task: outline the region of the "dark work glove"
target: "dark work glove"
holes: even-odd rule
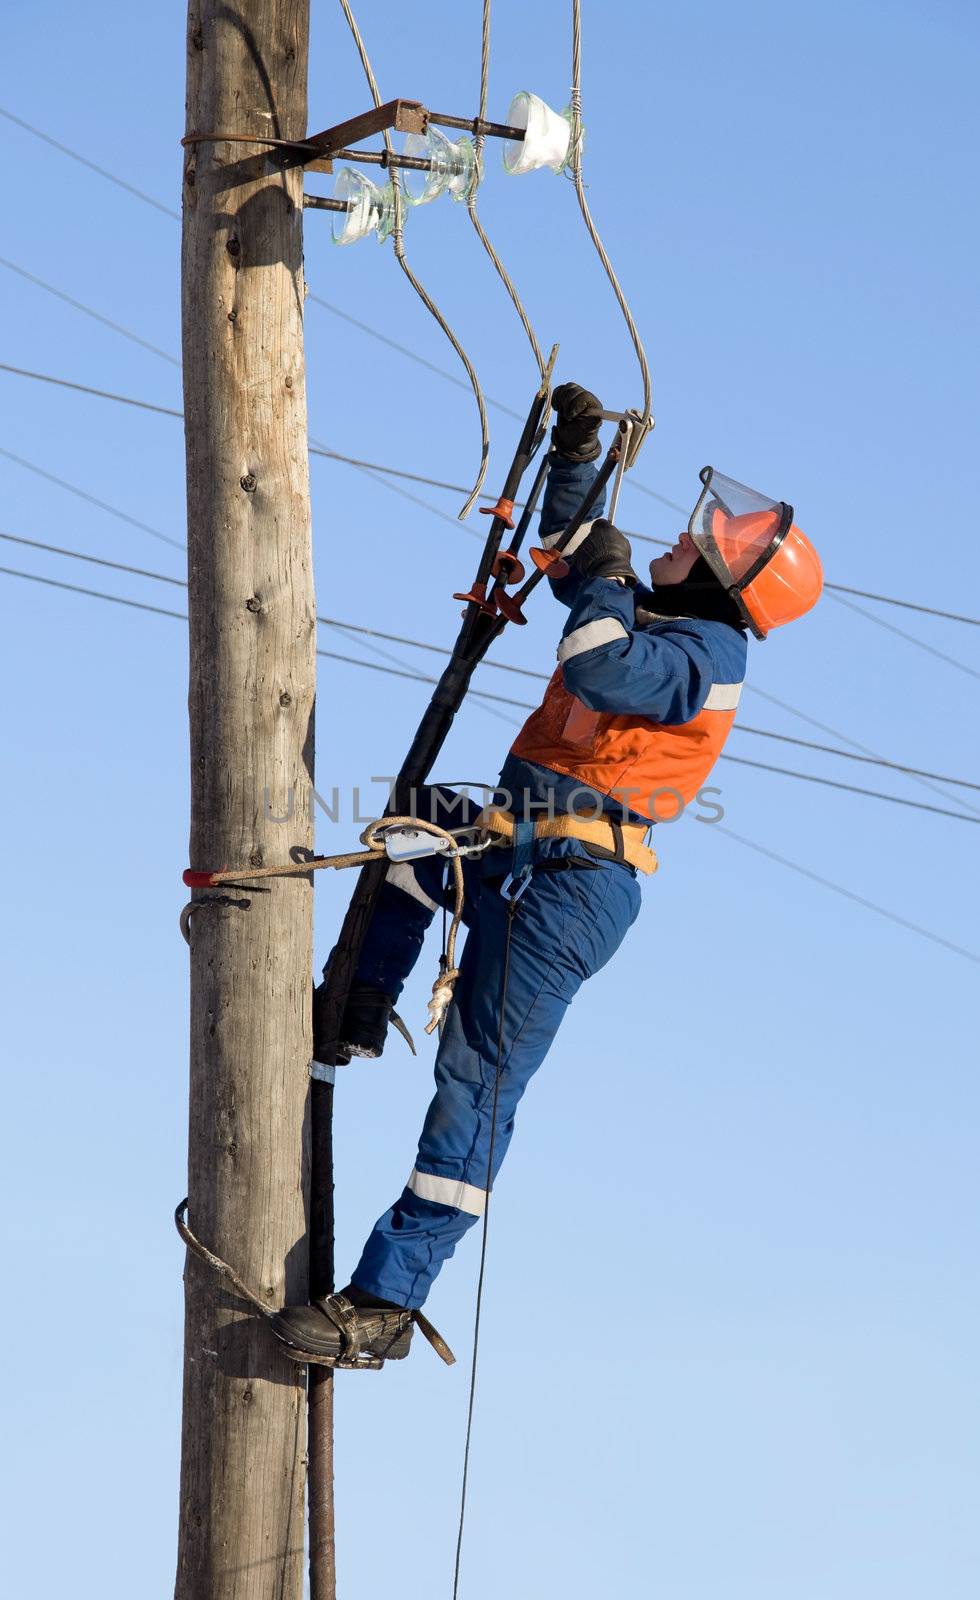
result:
[[[565,383],[553,390],[552,404],[557,414],[557,422],[552,435],[554,445],[560,454],[576,462],[592,462],[600,456],[599,430],[601,423],[601,401],[592,393],[576,383]]]
[[[632,553],[629,539],[604,517],[595,521],[588,535],[570,558],[571,563],[584,579],[599,577],[624,579],[631,588],[640,581],[631,564]]]

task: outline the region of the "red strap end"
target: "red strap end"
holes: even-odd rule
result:
[[[200,888],[213,886],[216,874],[209,871],[198,871],[191,869],[186,869],[182,875],[183,883],[190,888]]]

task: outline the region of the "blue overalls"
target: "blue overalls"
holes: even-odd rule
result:
[[[540,840],[534,845],[531,875],[514,908],[505,1006],[501,1012],[509,903],[500,892],[513,855],[507,848],[493,848],[464,864],[467,933],[456,986],[435,1062],[436,1091],[427,1113],[412,1174],[398,1199],[376,1223],[352,1277],[360,1289],[407,1307],[421,1307],[442,1264],[485,1209],[494,1093],[500,1046],[500,1070],[491,1185],[509,1147],[517,1106],[532,1075],[543,1061],[578,987],[612,957],[639,911],[640,893],[634,870],[624,864],[594,860],[578,840]],[[427,858],[396,870],[403,887],[386,881],[358,963],[357,979],[396,998],[421,949],[424,934],[442,900],[443,861]],[[468,819],[461,809],[428,808],[430,791],[420,792],[418,815],[458,827]]]
[[[596,858],[579,839],[533,841],[530,878],[512,913],[500,888],[511,867],[511,850],[495,846],[464,864],[467,934],[454,995],[435,1060],[436,1091],[426,1117],[413,1170],[400,1196],[375,1225],[352,1277],[359,1289],[406,1307],[421,1307],[442,1264],[485,1210],[488,1193],[510,1144],[518,1102],[545,1056],[579,986],[608,962],[638,914],[641,894],[634,869],[623,862]],[[724,624],[682,622],[669,631],[633,629],[631,592],[606,579],[583,580],[574,571],[551,589],[570,610],[566,634],[607,615],[620,620],[600,645],[576,653],[574,692],[587,707],[682,723],[697,714],[713,683],[744,676],[745,639]],[[443,860],[435,857],[390,866],[358,963],[356,980],[397,998],[421,951],[425,932],[443,901]],[[570,791],[583,792],[575,780],[509,755],[500,782],[520,803],[497,800],[520,817],[525,806],[579,811]],[[541,537],[546,538],[567,524],[594,478],[596,467],[553,457],[541,515]],[[418,815],[450,827],[463,826],[478,809],[427,789],[420,794]],[[620,802],[596,794],[596,806],[624,819]],[[490,1149],[499,1054],[500,1070],[491,1170]],[[502,1007],[509,927],[510,939],[506,1000]]]

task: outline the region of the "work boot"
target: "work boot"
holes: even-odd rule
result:
[[[270,1318],[271,1326],[293,1360],[318,1364],[377,1365],[383,1360],[405,1358],[410,1346],[415,1318],[413,1311],[370,1295],[350,1284],[346,1289],[309,1305],[287,1307]]]
[[[270,1326],[285,1346],[289,1357],[297,1362],[346,1367],[379,1368],[386,1359],[400,1359],[407,1355],[415,1324],[445,1364],[454,1364],[455,1358],[449,1346],[419,1309],[409,1309],[371,1295],[351,1283],[346,1289],[309,1305],[288,1307],[270,1317]]]
[[[363,983],[354,983],[345,1005],[334,1064],[347,1065],[352,1057],[376,1059],[382,1054],[389,1022],[392,1018],[393,1002],[388,995]],[[329,1053],[324,1002],[326,991],[326,979],[313,990],[313,1059],[325,1062]]]
[[[339,1050],[344,1051],[347,1062],[352,1058],[375,1059],[381,1056],[392,1016],[394,1003],[391,997],[379,990],[363,983],[354,983],[351,988],[345,1007],[340,1031]]]

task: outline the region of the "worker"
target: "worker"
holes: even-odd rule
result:
[[[568,609],[554,676],[506,757],[493,803],[479,814],[493,844],[464,863],[468,936],[435,1063],[436,1086],[407,1186],[374,1226],[347,1288],[312,1305],[286,1307],[272,1322],[295,1360],[405,1356],[417,1316],[442,1265],[480,1216],[511,1140],[518,1101],[546,1055],[578,988],[612,958],[641,908],[638,875],[656,866],[644,839],[653,822],[674,817],[703,786],[732,726],[745,674],[747,639],[800,616],[816,602],[823,584],[819,558],[792,520],[792,510],[705,468],[702,495],[689,525],[670,550],[649,562],[650,586],[639,583],[628,538],[601,516],[580,529],[564,552],[569,568],[551,581],[554,595]],[[337,1061],[380,1056],[398,996],[419,955],[426,930],[445,899],[443,858],[391,863],[361,951],[341,1030]],[[555,390],[556,426],[541,519],[541,542],[547,550],[571,520],[596,476],[602,406],[593,393],[570,382]],[[417,815],[454,829],[478,821],[478,808],[464,797],[426,788],[417,796]],[[321,1033],[322,985],[314,996],[314,1054]]]

